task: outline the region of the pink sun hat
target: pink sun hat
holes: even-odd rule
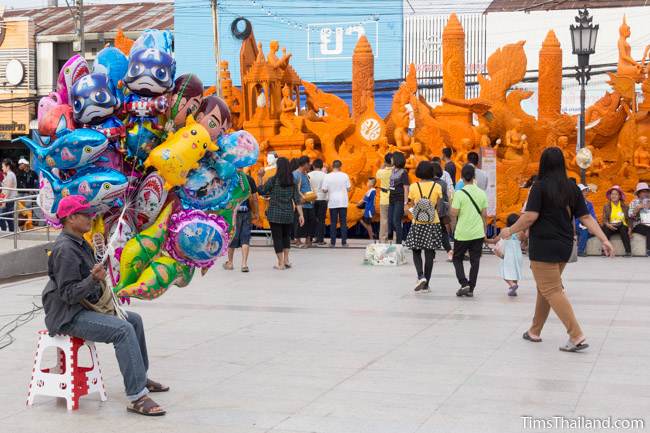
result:
[[[90,215],[93,214],[91,207],[85,197],[78,195],[70,195],[63,198],[59,203],[56,215],[58,219],[62,219],[70,216],[77,213],[82,213]]]
[[[615,190],[618,192],[619,192],[620,198],[621,201],[625,201],[625,195],[620,186],[618,185],[614,185],[608,189],[606,193],[606,197],[609,199],[611,192]]]

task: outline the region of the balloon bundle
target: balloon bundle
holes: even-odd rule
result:
[[[253,165],[258,158],[259,148],[255,138],[245,130],[227,133],[231,128],[231,117],[227,105],[217,95],[205,96],[202,81],[191,72],[176,77],[171,35],[169,31],[145,30],[126,54],[110,45],[98,52],[92,68],[82,56],[75,55],[66,62],[60,71],[56,91],[38,102],[38,131],[30,137],[18,138],[33,152],[40,179],[39,205],[51,225],[59,225],[56,214],[60,200],[67,195],[83,195],[97,214],[87,240],[95,247],[98,261],[107,263],[110,283],[118,297],[126,298],[155,299],[173,285],[183,286],[189,283],[197,267],[205,271],[226,251],[231,233],[233,211],[251,194],[247,179],[239,169]]]

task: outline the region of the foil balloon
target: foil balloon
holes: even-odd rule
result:
[[[51,110],[58,106],[63,105],[60,98],[59,94],[53,92],[46,96],[42,97],[39,101],[37,111],[37,118],[39,123],[43,117]]]
[[[69,59],[60,70],[57,82],[57,93],[58,93],[62,104],[68,104],[72,105],[72,96],[71,94],[74,83],[82,77],[90,73],[89,67],[87,62],[83,57],[78,54],[76,54]]]
[[[95,166],[108,168],[120,171],[123,171],[124,165],[122,156],[116,149],[110,146],[100,154],[98,159],[94,163]]]
[[[212,164],[216,171],[217,175],[220,179],[229,179],[235,177],[237,172],[236,167],[231,163],[222,159],[218,159]]]
[[[169,114],[168,115],[168,130],[175,130],[181,127],[186,123],[186,119],[188,115],[194,115],[197,111],[202,100],[203,90],[203,83],[196,75],[191,73],[181,75],[175,80],[174,87],[171,94]]]
[[[216,170],[213,166],[208,165],[204,159],[199,168],[190,172],[185,185],[177,190],[177,194],[184,209],[196,209],[208,211],[212,211],[224,208],[231,199],[232,193],[237,184],[236,177],[221,179],[217,174]]]
[[[108,77],[116,96],[121,104],[124,99],[123,91],[119,84],[126,74],[128,67],[128,59],[118,48],[108,46],[98,52],[93,63],[93,72],[104,73]]]
[[[109,79],[107,75],[103,73],[92,73],[80,78],[73,84],[71,92],[71,104],[73,108],[74,118],[77,123],[86,125],[90,124],[95,125],[103,122],[114,114],[119,105],[119,101],[116,97]]]
[[[129,297],[147,300],[152,300],[160,296],[164,293],[173,285],[186,286],[191,280],[195,269],[190,266],[183,264],[172,258],[166,256],[162,256],[153,260],[149,266],[142,272],[136,282],[127,286],[115,290],[116,295],[120,297]]]
[[[118,284],[120,277],[120,259],[124,248],[126,244],[137,232],[135,225],[128,213],[122,213],[120,208],[117,211],[106,216],[105,220],[107,244],[107,269],[113,288]]]
[[[74,118],[77,123],[101,132],[109,141],[116,150],[120,147],[120,140],[126,136],[126,129],[124,125],[115,115],[120,105],[120,101],[116,95],[114,87],[105,73],[92,73],[81,78],[74,83],[71,94],[73,98],[72,102]]]
[[[63,181],[45,169],[41,171],[42,181],[38,201],[39,205],[46,215],[52,216],[56,214],[60,200],[67,195],[83,195],[96,213],[102,213],[120,202],[126,191],[128,184],[126,176],[115,170],[97,167],[90,165],[79,170],[67,180]]]
[[[140,229],[145,229],[151,225],[159,214],[167,199],[167,192],[164,188],[164,180],[159,176],[157,172],[152,172],[145,177],[139,184],[135,199],[135,214],[137,227]]]
[[[254,136],[245,130],[241,130],[228,134],[224,134],[219,137],[217,142],[219,147],[218,154],[222,159],[231,163],[237,168],[242,168],[250,166],[257,162],[259,155],[259,146]]]
[[[127,130],[126,137],[122,151],[127,154],[128,157],[140,163],[146,159],[153,148],[159,145],[161,141],[162,131],[154,127],[152,123],[148,121],[137,121],[131,128]]]
[[[55,133],[55,139],[46,147],[25,136],[22,136],[16,139],[30,149],[40,163],[49,167],[65,170],[82,167],[98,159],[108,146],[108,141],[106,137],[99,132],[92,129],[78,129],[71,131],[67,129],[61,129]]]
[[[172,209],[172,205],[168,204],[159,215],[153,225],[137,234],[127,242],[122,251],[120,259],[120,278],[119,283],[115,288],[116,293],[123,288],[135,282],[143,271],[160,252],[168,230],[168,222]]]
[[[215,215],[209,215],[199,210],[184,210],[172,215],[167,239],[165,243],[165,250],[175,259],[182,263],[192,266],[204,268],[210,267],[219,256],[225,253],[229,242],[228,225],[223,218]]]
[[[66,104],[64,105],[49,106],[47,101],[48,108],[44,110],[42,115],[39,114],[38,123],[38,133],[43,137],[55,138],[57,132],[63,128],[71,130],[75,129],[75,125],[73,117],[73,108]]]
[[[233,180],[233,187],[228,202],[217,210],[216,213],[220,216],[224,218],[231,228],[233,227],[233,220],[234,210],[242,203],[250,197],[250,187],[247,176],[241,172],[237,172],[237,176]]]
[[[213,142],[216,142],[219,136],[232,127],[232,120],[230,111],[226,103],[220,98],[214,95],[203,98],[196,114],[196,120],[207,129]]]
[[[145,168],[152,166],[156,168],[165,181],[165,190],[185,184],[189,171],[199,167],[199,161],[207,151],[216,151],[217,147],[211,140],[207,130],[193,120],[191,114],[187,120],[187,125],[169,136],[165,142],[153,149],[144,163]]]
[[[172,55],[173,50],[173,36],[171,31],[167,30],[149,29],[145,29],[132,45],[129,54],[131,57],[136,52],[143,49],[156,49]]]

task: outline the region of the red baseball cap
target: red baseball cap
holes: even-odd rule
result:
[[[87,202],[86,198],[80,195],[70,195],[63,198],[59,203],[58,208],[56,213],[57,218],[62,219],[77,213],[82,213],[90,215],[94,213],[90,210],[91,206]]]

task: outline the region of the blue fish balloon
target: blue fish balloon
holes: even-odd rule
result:
[[[104,212],[114,205],[119,203],[120,199],[125,195],[128,185],[128,181],[125,175],[113,169],[91,166],[87,166],[80,170],[66,181],[62,181],[47,170],[41,171],[41,189],[38,201],[40,206],[50,218],[54,219],[60,200],[64,197],[70,195],[83,195],[96,212]]]
[[[84,128],[71,131],[67,129],[57,130],[56,137],[47,147],[42,146],[34,140],[24,136],[15,139],[26,145],[34,154],[40,166],[65,170],[79,168],[84,166],[98,159],[103,151],[108,147],[108,140],[102,133],[92,129],[86,129]],[[45,142],[37,135],[35,135],[38,141]]]

